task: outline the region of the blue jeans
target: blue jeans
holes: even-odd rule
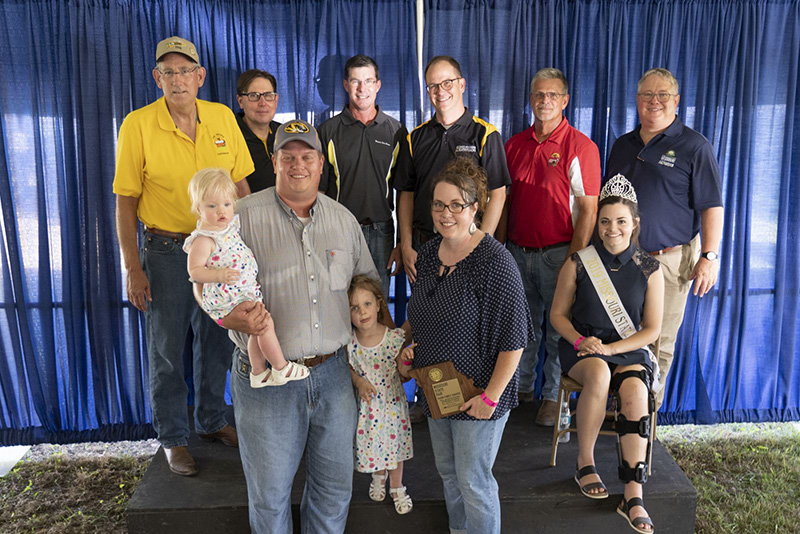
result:
[[[240,448],[240,454],[247,484],[250,525],[253,533],[289,534],[293,532],[291,512],[291,488],[301,459],[305,451],[307,475],[301,505],[301,532],[312,534],[331,534],[344,532],[351,495],[354,464],[353,445],[357,421],[357,410],[345,348],[341,348],[334,357],[312,368],[308,378],[276,387],[252,388],[249,381],[250,364],[247,356],[235,348],[231,382]]]
[[[534,327],[535,340],[526,347],[522,354],[519,366],[520,372],[519,392],[532,392],[535,384],[539,350],[542,337],[542,322],[546,318],[546,355],[543,368],[543,382],[542,395],[545,400],[556,401],[561,372],[558,350],[559,335],[550,324],[549,315],[554,295],[558,271],[564,260],[569,247],[567,244],[538,252],[527,252],[509,240],[506,245],[517,264],[522,277],[523,284]]]
[[[224,393],[230,352],[233,346],[225,330],[217,325],[202,310],[194,298],[186,267],[187,256],[182,249],[183,241],[146,232],[140,253],[141,264],[150,284],[152,299],[145,314],[149,368],[149,382],[153,425],[164,449],[187,445],[189,430],[187,411],[188,388],[185,380],[182,355],[189,327],[194,331],[193,352],[193,377],[195,405],[195,430],[202,434],[213,433],[226,426]]]
[[[457,420],[428,418],[429,431],[437,470],[443,481],[445,500],[451,533],[486,534],[501,534],[501,518],[498,486],[492,471],[508,416],[508,411],[502,418],[490,421]]]
[[[389,271],[386,267],[389,261],[394,245],[394,222],[391,220],[385,222],[375,223],[368,225],[360,225],[371,254],[372,259],[379,274],[382,287],[384,292],[384,296],[388,299],[390,286],[390,280]]]

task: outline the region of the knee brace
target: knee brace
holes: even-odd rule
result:
[[[617,448],[619,465],[618,470],[619,478],[625,483],[633,481],[643,485],[647,480],[648,466],[645,461],[637,462],[632,468],[622,457],[620,437],[627,434],[635,434],[648,440],[645,455],[645,459],[649,457],[651,445],[650,441],[651,419],[655,409],[655,397],[652,393],[651,386],[651,373],[647,368],[639,371],[626,371],[612,376],[611,386],[614,402],[615,422],[614,426],[617,434]],[[623,381],[632,378],[637,378],[645,384],[648,392],[648,414],[637,420],[629,420],[619,412],[621,401],[619,390]]]
[[[640,484],[644,484],[648,478],[647,462],[637,462],[635,466],[631,467],[625,460],[621,460],[621,463],[618,468],[618,475],[620,480],[626,483],[634,481]]]
[[[650,425],[651,415],[649,414],[642,417],[639,421],[629,420],[621,413],[616,413],[614,425],[616,433],[620,436],[633,433],[638,435],[643,438],[649,438],[650,434]]]

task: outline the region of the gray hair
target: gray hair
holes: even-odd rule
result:
[[[569,89],[567,80],[563,72],[555,68],[543,68],[536,73],[532,79],[530,86],[530,92],[533,93],[533,86],[537,80],[554,79],[560,80],[562,82],[564,90],[564,94],[568,94]]]
[[[676,94],[679,94],[679,84],[676,78],[669,70],[662,68],[652,68],[644,73],[637,83],[637,92],[641,91],[641,87],[647,78],[651,76],[658,76],[663,79],[669,81],[674,88]]]

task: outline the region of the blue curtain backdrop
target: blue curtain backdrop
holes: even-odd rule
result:
[[[420,114],[416,56],[415,1],[153,1],[113,0],[11,1],[0,4],[0,307],[0,444],[151,437],[142,320],[126,300],[114,223],[113,173],[116,134],[123,116],[160,96],[150,74],[156,42],[175,33],[193,40],[210,75],[199,97],[234,106],[235,76],[248,67],[266,68],[278,77],[279,117],[299,116],[319,123],[345,104],[339,73],[348,56],[364,51],[379,60],[383,82],[378,104],[412,128],[430,114]],[[690,300],[667,393],[663,423],[800,419],[800,369],[796,347],[798,324],[798,192],[795,177],[800,168],[798,90],[800,47],[800,1],[749,2],[745,1],[529,2],[491,1],[428,1],[425,5],[424,58],[445,52],[461,61],[468,86],[467,106],[499,127],[505,139],[531,124],[527,85],[535,71],[548,65],[562,68],[572,84],[568,120],[598,142],[603,160],[617,137],[637,125],[634,93],[639,75],[652,66],[669,67],[681,80],[680,118],[712,140],[723,170],[726,217],[719,284],[709,297]]]
[[[666,67],[679,78],[681,98],[678,113],[684,123],[705,135],[715,147],[723,175],[725,226],[721,249],[720,280],[713,293],[700,300],[691,296],[676,350],[676,361],[667,384],[666,399],[660,423],[800,420],[800,352],[798,348],[798,261],[800,138],[798,71],[800,56],[800,4],[796,1],[513,1],[426,1],[424,58],[446,53],[460,60],[467,83],[467,105],[478,115],[493,122],[507,138],[532,124],[528,97],[530,79],[539,68],[554,66],[564,71],[570,83],[571,98],[566,113],[570,122],[597,142],[604,162],[615,139],[638,125],[635,97],[637,79],[650,67]]]
[[[115,229],[113,183],[117,129],[126,114],[160,97],[151,74],[157,41],[176,33],[194,41],[209,76],[198,97],[225,103],[235,109],[235,84],[238,73],[253,66],[271,71],[278,78],[279,118],[300,117],[317,122],[343,107],[347,99],[341,84],[344,61],[356,53],[368,53],[380,63],[383,84],[377,102],[388,112],[411,127],[420,120],[416,51],[415,5],[413,0],[380,1],[235,1],[58,0],[42,1],[16,0],[0,4],[0,185],[2,245],[0,249],[0,444],[152,438],[142,317],[127,301]]]

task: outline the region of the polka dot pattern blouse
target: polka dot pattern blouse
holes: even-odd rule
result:
[[[456,369],[472,379],[476,386],[483,389],[487,386],[494,370],[499,352],[523,349],[534,337],[532,324],[519,271],[510,253],[491,236],[486,235],[469,255],[458,263],[448,276],[440,277],[438,271],[441,264],[438,253],[442,238],[438,236],[421,247],[416,263],[417,277],[408,306],[408,315],[414,340],[418,345],[415,349],[414,367],[422,367],[449,360],[453,361]],[[500,398],[492,419],[502,417],[508,410],[517,406],[518,369]],[[448,417],[452,419],[475,420],[471,416],[462,413]],[[424,414],[431,415],[427,404],[423,401]]]

